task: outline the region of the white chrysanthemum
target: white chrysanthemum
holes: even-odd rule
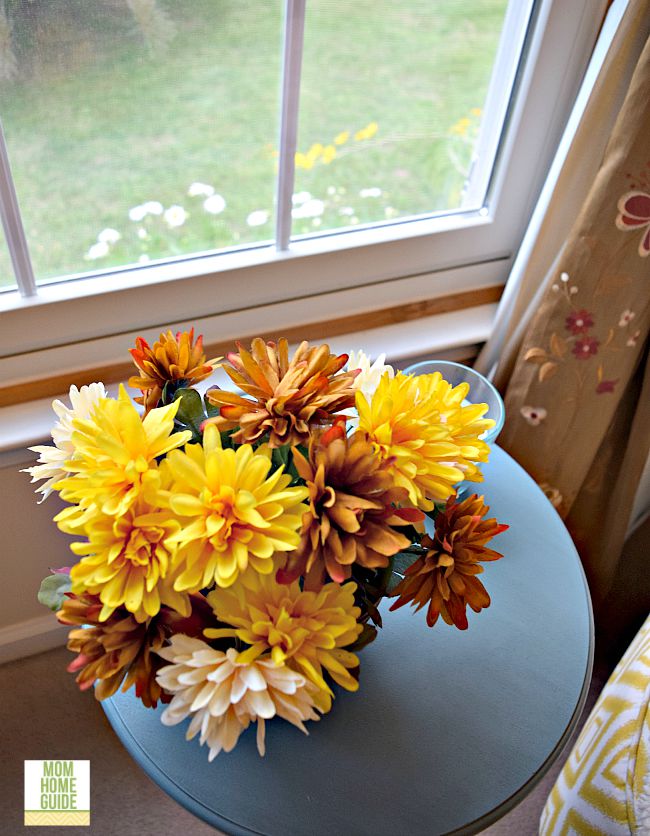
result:
[[[197,182],[193,182],[188,189],[188,195],[191,197],[209,197],[213,195],[215,191],[214,187],[208,184]]]
[[[238,653],[233,647],[224,652],[211,648],[206,642],[180,634],[172,635],[170,645],[158,651],[159,656],[172,663],[158,670],[156,678],[161,687],[174,696],[160,718],[165,725],[175,725],[192,715],[185,739],[191,739],[200,732],[200,744],[208,743],[210,762],[222,750],[228,752],[234,748],[242,732],[253,722],[257,722],[257,745],[260,755],[264,755],[265,720],[278,715],[308,734],[303,721],[320,719],[314,708],[311,684],[300,674],[283,665],[277,666],[269,657],[242,664],[237,662]]]
[[[347,366],[347,370],[361,369],[361,371],[354,380],[354,388],[360,390],[369,402],[377,388],[384,373],[387,373],[390,378],[394,377],[395,372],[392,366],[385,363],[386,353],[380,354],[372,365],[370,359],[362,350],[357,352],[351,351],[349,355]]]
[[[121,235],[118,230],[111,228],[104,228],[98,235],[98,242],[103,242],[109,245],[117,243],[121,239]]]
[[[94,260],[105,257],[109,252],[109,246],[107,242],[103,241],[98,241],[89,248],[86,254],[86,259],[90,260]]]
[[[186,211],[181,205],[173,205],[164,211],[164,219],[168,226],[175,228],[182,226],[185,222],[188,216]]]
[[[203,206],[205,211],[211,214],[220,214],[226,207],[226,201],[220,194],[216,193],[210,196],[204,201]]]
[[[94,408],[99,401],[106,398],[107,394],[103,383],[93,383],[81,387],[71,386],[69,394],[71,408],[58,399],[53,402],[52,406],[59,419],[55,424],[51,432],[52,438],[55,446],[45,445],[30,447],[30,450],[39,454],[38,464],[23,471],[31,474],[32,482],[47,480],[35,491],[43,495],[40,502],[44,501],[51,492],[53,484],[68,475],[62,465],[74,455],[74,447],[71,440],[73,429],[73,419],[78,418],[85,419],[89,418]]]

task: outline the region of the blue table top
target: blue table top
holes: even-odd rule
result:
[[[130,691],[103,702],[109,721],[132,756],[161,788],[197,816],[228,834],[278,836],[353,834],[431,836],[435,834],[479,832],[520,802],[551,765],[574,728],[586,699],[593,659],[593,625],[589,594],[577,553],[563,523],[532,479],[505,452],[493,447],[490,463],[484,466],[485,482],[476,488],[484,494],[494,516],[512,527],[493,543],[505,558],[485,565],[483,579],[493,605],[479,614],[469,613],[470,629],[462,633],[440,622],[430,630],[423,615],[405,607],[391,614],[383,607],[384,627],[375,643],[361,652],[360,690],[355,694],[339,691],[331,713],[309,726],[309,738],[284,721],[267,722],[265,758],[257,755],[254,727],[242,736],[235,750],[208,763],[206,748],[184,738],[187,722],[173,728],[161,725],[158,710],[145,709]]]

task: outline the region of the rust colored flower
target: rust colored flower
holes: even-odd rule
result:
[[[221,430],[238,428],[232,437],[239,443],[253,443],[267,435],[271,447],[307,442],[312,428],[329,426],[343,419],[337,412],[354,406],[356,394],[352,384],[358,371],[340,372],[348,359],[346,354],[335,356],[326,345],[311,348],[306,341],[302,342],[290,360],[287,339],[281,339],[277,343],[256,338],[252,343],[250,353],[237,342],[238,352],[227,355],[231,367],[223,366],[231,379],[248,397],[225,391],[216,387],[208,390],[207,399],[214,405],[220,407],[220,416],[209,420],[215,422]]]
[[[165,383],[183,383],[189,386],[207,378],[213,371],[218,359],[207,360],[203,348],[203,339],[200,335],[194,343],[194,328],[187,332],[179,332],[174,336],[172,332],[162,333],[152,347],[141,337],[136,338],[136,347],[129,350],[137,367],[140,371],[140,376],[132,376],[129,380],[129,386],[142,390],[142,395],[134,400],[144,405],[147,412],[158,405]]]
[[[586,332],[595,324],[592,315],[586,310],[582,309],[573,311],[566,317],[565,326],[567,330],[574,334],[577,334]]]
[[[409,505],[407,489],[397,487],[364,433],[357,433],[347,439],[342,428],[334,427],[310,445],[309,461],[297,449],[293,448],[294,464],[309,488],[309,510],[304,514],[301,542],[298,548],[288,555],[285,567],[278,572],[278,582],[289,583],[305,574],[305,589],[320,589],[327,575],[340,584],[351,577],[351,568],[354,563],[373,569],[387,566],[389,557],[411,544],[407,537],[394,530],[393,526],[402,526],[423,518],[423,514]]]
[[[205,625],[212,620],[210,607],[202,596],[192,596],[192,614],[184,619],[172,610],[164,609],[156,616],[141,624],[124,607],[120,607],[105,621],[98,620],[103,605],[97,595],[86,593],[80,595],[68,594],[56,618],[63,624],[80,626],[69,633],[67,645],[68,649],[78,654],[68,667],[69,672],[77,673],[76,680],[82,691],[90,688],[97,682],[94,695],[100,701],[113,695],[121,687],[126,692],[134,683],[136,695],[146,707],[156,707],[158,701],[169,702],[171,697],[164,693],[155,678],[156,672],[165,662],[154,653],[162,648],[167,637],[173,632],[181,632],[187,635],[200,636]]]
[[[588,337],[584,337],[576,341],[571,352],[579,359],[587,359],[597,354],[598,352],[599,341],[596,339]]]
[[[466,610],[468,604],[475,613],[490,605],[490,597],[477,576],[484,570],[478,561],[492,561],[501,558],[501,554],[486,547],[485,543],[509,527],[491,519],[483,519],[489,510],[482,498],[474,494],[460,502],[448,499],[445,510],[436,517],[434,538],[425,535],[421,543],[428,550],[407,569],[406,575],[392,593],[399,598],[392,606],[391,611],[406,604],[412,604],[418,610],[427,604],[427,624],[432,627],[441,615],[446,623],[464,631],[468,626]]]

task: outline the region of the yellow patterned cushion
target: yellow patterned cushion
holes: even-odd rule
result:
[[[549,797],[541,817],[540,836],[617,836],[621,834],[650,835],[650,616],[611,676],[587,721]]]

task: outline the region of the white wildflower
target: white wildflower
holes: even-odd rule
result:
[[[265,210],[255,210],[247,216],[246,222],[249,226],[254,227],[260,226],[266,224],[269,219],[269,212]]]
[[[142,205],[146,214],[159,215],[163,214],[163,205],[158,201],[149,201]]]
[[[109,252],[109,244],[103,241],[99,241],[88,249],[85,258],[89,260],[94,260],[105,257]]]
[[[148,213],[144,205],[138,205],[130,209],[128,215],[131,221],[139,223],[145,218]]]
[[[121,234],[116,230],[112,228],[105,228],[99,233],[97,238],[98,242],[102,242],[109,245],[117,243],[121,238]]]
[[[379,198],[382,194],[382,190],[377,187],[368,188],[362,189],[359,192],[360,197],[365,198]]]
[[[170,228],[176,228],[182,226],[185,222],[188,216],[186,211],[181,205],[173,205],[164,211],[164,219]]]
[[[296,219],[309,218],[317,217],[323,214],[325,207],[324,201],[314,198],[307,201],[300,206],[292,210],[292,217]]]
[[[189,197],[209,197],[213,195],[215,191],[214,187],[208,184],[198,182],[194,182],[189,186],[188,193]]]
[[[147,228],[142,227],[138,227],[137,231],[137,235],[140,240],[145,240],[149,238],[149,234],[146,229]]]
[[[307,191],[302,191],[292,195],[292,205],[300,205],[312,199],[312,195]]]
[[[226,207],[226,201],[220,194],[216,193],[206,199],[203,204],[204,211],[215,215],[221,213]]]

